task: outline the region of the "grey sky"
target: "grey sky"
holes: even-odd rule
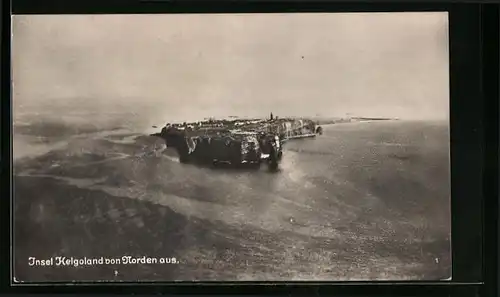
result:
[[[342,115],[346,113],[368,116],[385,116],[418,119],[447,119],[449,103],[448,44],[448,13],[385,13],[369,14],[351,13],[347,14],[280,14],[156,15],[99,15],[15,16],[13,20],[13,49],[14,111],[32,111],[43,106],[62,110],[66,108],[98,111],[111,110],[129,111],[156,118],[173,119],[226,115],[263,116],[271,112],[284,115]]]

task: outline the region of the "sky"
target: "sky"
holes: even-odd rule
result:
[[[448,16],[446,12],[423,13],[331,13],[256,14],[54,15],[18,15],[13,17],[12,57],[14,114],[39,112],[56,116],[77,111],[104,116],[109,112],[128,113],[156,120],[194,120],[212,116],[267,116],[270,112],[284,116],[341,116],[347,114],[362,116],[397,117],[403,119],[447,119],[449,114],[449,83]]]

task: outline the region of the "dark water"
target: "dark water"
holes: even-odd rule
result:
[[[231,170],[216,170],[181,164],[171,152],[165,151],[161,140],[122,131],[87,131],[42,135],[43,129],[18,129],[14,141],[15,172],[15,276],[21,281],[104,280],[197,280],[204,281],[263,280],[436,280],[450,277],[450,202],[448,130],[442,123],[397,121],[342,124],[324,127],[325,134],[314,139],[293,140],[286,144],[284,159],[279,172]],[[29,267],[28,258],[72,257],[119,258],[127,255],[178,259],[178,264],[147,264]]]

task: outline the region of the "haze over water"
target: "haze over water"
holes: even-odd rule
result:
[[[145,126],[171,120],[196,120],[211,116],[265,116],[272,112],[282,115],[313,116],[342,116],[347,113],[362,116],[414,119],[447,119],[449,102],[448,79],[448,22],[446,13],[378,13],[320,14],[298,13],[293,14],[137,15],[46,15],[13,17],[13,47],[14,115],[17,120],[27,114],[69,116],[77,111],[84,120],[105,123],[110,113],[122,114],[124,120],[146,121]]]

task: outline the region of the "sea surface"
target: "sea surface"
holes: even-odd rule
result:
[[[435,280],[451,278],[449,133],[447,123],[410,121],[375,121],[324,126],[324,134],[315,138],[289,141],[285,144],[284,158],[278,172],[270,172],[264,166],[259,170],[214,169],[181,164],[174,152],[166,150],[162,140],[130,129],[84,129],[56,122],[21,123],[15,126],[14,145],[14,202],[15,210],[14,273],[17,281],[175,281],[226,281]],[[46,259],[58,257],[120,259],[125,256],[175,259],[174,263],[69,265],[29,266],[29,258]]]

